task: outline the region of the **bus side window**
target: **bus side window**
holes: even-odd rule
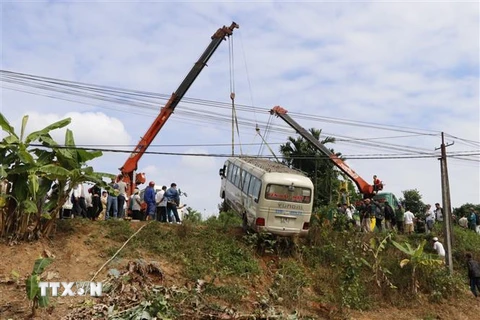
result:
[[[253,176],[252,175],[251,181],[249,187],[249,195],[253,197],[255,202],[258,202],[260,190],[261,188],[261,181],[257,178]]]
[[[252,176],[251,179],[248,190],[248,195],[252,196],[253,198],[254,196],[254,185],[256,184],[257,178],[254,176]]]
[[[241,175],[240,174],[240,168],[236,166],[235,167],[233,170],[232,180],[232,184],[235,184],[235,180],[237,180],[237,176]]]
[[[228,164],[227,174],[226,177],[227,175],[227,180],[230,181],[232,180],[232,177],[234,165],[231,163]]]
[[[259,199],[261,188],[261,181],[262,180],[256,179],[253,192],[254,199],[257,204]]]
[[[235,177],[234,185],[240,188],[241,176],[243,170],[237,167],[237,169]]]
[[[251,178],[251,174],[249,173],[245,173],[243,181],[243,185],[242,190],[246,195],[248,192],[249,183]]]

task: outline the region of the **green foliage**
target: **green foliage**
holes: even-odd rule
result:
[[[179,316],[178,312],[171,304],[163,294],[155,294],[143,301],[134,307],[126,310],[126,311],[108,317],[108,319],[115,320],[140,319],[163,319],[165,320],[174,319]]]
[[[184,218],[185,221],[188,221],[194,224],[200,223],[202,220],[202,216],[200,212],[191,208],[192,207],[187,207],[187,212]]]
[[[464,229],[458,226],[454,226],[454,243],[452,253],[453,260],[458,264],[463,267],[465,263],[465,254],[469,252],[472,253],[479,252],[480,244],[480,236],[475,232],[469,229]]]
[[[106,237],[111,239],[115,241],[122,242],[126,241],[135,231],[131,228],[130,222],[122,219],[109,219],[109,220],[99,222],[108,227],[108,231]]]
[[[470,203],[466,203],[459,207],[453,209],[453,213],[457,218],[457,219],[464,216],[468,217],[471,213],[474,210],[479,213],[480,213],[480,204],[475,204],[477,205]]]
[[[419,269],[419,274],[418,279],[419,283],[419,287],[423,289],[422,291],[428,294],[430,301],[438,303],[443,299],[448,299],[460,294],[464,290],[465,284],[464,285],[465,280],[462,274],[450,274],[447,268],[440,267],[437,265],[427,265]]]
[[[212,216],[208,219],[205,222],[207,226],[211,226],[215,228],[221,228],[225,231],[232,227],[237,227],[242,225],[242,220],[238,213],[232,210],[227,210],[229,211],[223,211],[219,213],[218,217],[214,216]]]
[[[344,250],[341,263],[342,271],[340,277],[340,288],[339,292],[340,296],[340,305],[345,308],[364,310],[368,307],[368,294],[366,294],[366,289],[362,281],[362,269],[364,262],[350,250]]]
[[[280,263],[280,266],[274,276],[274,281],[270,293],[277,301],[287,305],[289,305],[300,300],[303,295],[303,288],[309,285],[309,281],[302,266],[298,262],[289,259]]]
[[[386,246],[392,235],[390,233],[381,240],[374,237],[370,239],[369,244],[366,245],[366,251],[370,253],[370,257],[374,261],[370,262],[363,258],[360,258],[364,265],[366,265],[373,273],[373,277],[378,287],[382,287],[386,285],[391,288],[397,288],[390,280],[388,276],[392,274],[387,268],[382,265],[382,257],[381,253],[385,250]]]
[[[284,163],[291,167],[298,169],[306,173],[311,179],[314,184],[314,207],[329,204],[333,199],[337,198],[337,190],[340,183],[338,179],[339,173],[335,168],[334,163],[302,137],[288,137],[288,141],[280,146],[280,151],[284,159]],[[319,140],[321,133],[321,129],[310,128],[309,131],[315,138]],[[321,141],[322,144],[335,143],[335,138],[331,137],[327,137]],[[337,156],[342,157],[338,152]],[[332,148],[331,151],[335,153]]]
[[[205,226],[201,225],[197,228],[190,228],[186,235],[179,231],[181,226],[173,226],[176,228],[164,228],[165,225],[154,223],[148,225],[142,231],[142,237],[132,239],[133,245],[144,249],[148,251],[171,259],[182,266],[181,271],[186,277],[194,281],[198,279],[232,276],[247,277],[260,273],[258,262],[254,259],[253,254],[246,246],[241,245],[229,232],[230,229],[225,229],[225,221],[219,223],[215,218],[215,223],[206,221]]]
[[[0,210],[1,221],[5,221],[0,230],[0,237],[7,237],[12,240],[19,239],[30,239],[41,236],[48,236],[53,229],[53,225],[72,188],[79,183],[90,182],[104,184],[102,178],[108,174],[95,173],[91,167],[86,166],[86,162],[97,157],[101,156],[101,152],[90,152],[74,148],[73,133],[67,128],[65,138],[65,146],[73,148],[69,149],[59,145],[51,138],[50,131],[63,128],[71,122],[70,118],[61,120],[25,136],[28,115],[23,117],[20,138],[16,133],[5,117],[0,112],[0,126],[7,135],[0,143],[0,175],[8,181],[8,189],[6,193],[9,197],[5,205]],[[42,148],[34,147],[32,143],[42,143]]]
[[[214,297],[220,298],[229,303],[234,303],[240,300],[249,293],[243,286],[237,284],[225,285],[219,285],[217,286],[213,284],[209,283],[205,286],[204,293]]]
[[[392,244],[398,249],[405,254],[409,256],[409,259],[404,259],[400,261],[400,267],[404,267],[411,264],[412,269],[411,280],[411,284],[413,293],[416,294],[420,285],[417,279],[417,268],[423,266],[427,266],[442,265],[444,262],[437,257],[429,254],[424,253],[424,247],[426,243],[425,238],[417,248],[413,249],[410,244],[406,242],[402,245],[395,241],[391,240]]]
[[[406,190],[402,191],[403,195],[403,199],[400,199],[401,204],[402,202],[403,207],[415,214],[420,214],[424,212],[425,206],[425,205],[422,200],[422,196],[418,190],[416,189],[409,189],[411,190]]]
[[[39,285],[41,279],[40,276],[44,272],[45,268],[53,262],[53,259],[49,258],[40,258],[35,261],[32,272],[26,280],[26,291],[27,297],[32,303],[32,314],[34,317],[37,307],[47,307],[49,303],[48,296],[41,296]]]

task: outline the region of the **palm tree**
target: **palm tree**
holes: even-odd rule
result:
[[[339,185],[338,178],[339,173],[335,168],[334,164],[320,151],[311,145],[308,141],[301,137],[294,138],[290,136],[287,142],[279,147],[283,157],[283,162],[290,167],[298,169],[304,172],[312,179],[315,188],[314,201],[314,206],[327,205],[336,197],[335,193]],[[317,139],[320,140],[321,129],[310,128],[308,131]],[[335,137],[327,137],[321,140],[321,144],[335,143]],[[329,149],[333,153],[335,153],[333,149]],[[340,157],[340,153],[335,154]]]

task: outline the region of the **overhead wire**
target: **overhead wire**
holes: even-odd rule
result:
[[[124,106],[142,108],[146,110],[158,110],[159,99],[168,99],[169,95],[162,95],[143,91],[122,89],[113,87],[92,85],[76,82],[16,73],[2,70],[0,74],[0,80],[7,83],[36,88],[45,91],[51,91],[90,99],[116,103]],[[328,123],[343,124],[364,127],[368,124],[372,128],[403,132],[421,136],[436,136],[438,131],[426,130],[413,130],[398,126],[391,126],[387,128],[383,125],[336,118],[315,116],[290,112],[300,119],[324,121]],[[178,115],[182,114],[186,117],[195,117],[207,122],[219,123],[226,120],[224,114],[211,112],[207,115],[202,111],[200,112],[182,105],[179,109]],[[198,99],[184,98],[185,104],[195,104],[206,105],[216,108],[226,108],[226,104],[222,102]],[[404,146],[387,143],[378,144],[362,142],[361,146],[367,146],[400,151],[412,148],[411,146]],[[279,133],[293,133],[294,130],[284,125],[271,125],[269,120],[263,128]],[[336,138],[338,142],[359,144],[360,139],[351,137],[328,134]],[[237,120],[237,126],[251,126],[253,121],[247,118],[243,120]],[[253,111],[256,119],[256,107],[240,105],[243,111]],[[74,102],[78,101],[52,95],[40,94],[45,96]],[[430,149],[422,148],[414,148],[420,152],[426,152]],[[23,90],[1,85],[9,89],[26,92]],[[101,106],[101,107],[118,111],[113,107]],[[474,140],[463,139],[467,142],[471,142],[476,146]],[[129,113],[142,114],[128,110]],[[256,127],[259,123],[255,119]],[[457,139],[462,140],[461,138],[452,136]],[[27,93],[38,94],[34,92]]]
[[[178,113],[188,115],[194,117],[203,118],[203,120],[207,122],[211,122],[217,124],[223,120],[224,114],[214,114],[210,112],[208,116],[202,112],[192,111],[185,111],[193,109],[185,108],[186,110],[180,110]],[[388,143],[376,144],[366,142],[362,142],[362,146],[367,146],[374,147],[382,149],[392,149],[392,147],[397,150],[402,151],[406,149],[411,149],[411,146],[406,146],[400,147],[400,149],[393,144]],[[289,127],[283,126],[279,126],[277,127],[268,123],[266,125],[262,125],[263,128],[271,128],[269,130],[284,133],[294,133],[295,131]],[[336,136],[344,139],[339,139],[339,142],[351,143],[355,143],[356,139],[352,137],[344,136]],[[247,119],[246,121],[239,121],[239,125],[251,126],[251,121]],[[147,108],[151,110],[156,107],[152,106],[148,107]],[[418,150],[423,152],[428,151],[428,149]],[[62,98],[63,100],[67,100],[72,101],[72,99],[68,99]],[[119,103],[123,105],[124,101],[121,101]],[[116,109],[109,107],[105,107],[108,109]],[[146,108],[143,104],[139,106]],[[135,107],[139,104],[134,103]],[[51,96],[54,98],[56,96]],[[332,135],[327,133],[325,134]],[[133,103],[129,103],[129,105]]]
[[[0,70],[0,80],[9,82],[12,77],[36,82],[41,81],[61,86],[72,87],[85,90],[91,90],[98,93],[99,92],[107,93],[125,99],[125,96],[133,95],[142,102],[155,103],[159,102],[155,100],[151,100],[152,98],[164,100],[168,100],[170,95],[149,92],[136,90],[124,89],[109,86],[95,85],[91,85],[83,83],[36,76]],[[296,112],[288,112],[297,118],[306,120],[321,121],[328,123],[351,125],[364,127],[368,125],[369,128],[382,129],[392,131],[402,131],[406,133],[423,133],[427,132],[434,133],[441,133],[438,131],[419,129],[415,129],[416,131],[412,132],[413,128],[395,125],[386,125],[370,122],[361,121],[314,115],[310,115]],[[183,101],[189,103],[217,108],[230,109],[230,105],[224,102],[183,97]],[[236,108],[241,111],[255,112],[260,110],[253,106],[244,105],[240,104],[236,104]],[[29,85],[24,82],[23,85]],[[407,130],[399,130],[403,128]]]
[[[368,159],[372,160],[391,159],[417,159],[438,157],[437,154],[420,155],[416,154],[406,154],[402,155],[394,154],[363,154],[359,155],[348,155],[349,159]],[[147,151],[143,152],[146,154],[169,155],[191,156],[210,157],[221,157],[225,158],[230,156],[229,154],[213,153],[189,153],[173,152]],[[106,148],[72,146],[62,145],[56,145],[55,148],[62,149],[97,151],[117,153],[131,153],[131,150],[126,150]],[[329,156],[325,155],[304,155],[300,156],[293,156],[297,159],[329,159]],[[461,154],[455,154],[455,156],[459,156],[480,155],[480,152],[471,152],[465,151]],[[30,147],[46,147],[44,144],[38,143],[31,143]],[[261,155],[256,158],[274,158],[274,156],[270,156]],[[256,157],[251,155],[243,155],[246,157]],[[451,158],[451,155],[446,156]]]

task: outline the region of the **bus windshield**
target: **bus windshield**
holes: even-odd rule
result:
[[[311,191],[309,188],[289,186],[288,185],[268,184],[266,188],[265,198],[271,200],[284,201],[300,203],[310,203],[311,199]]]

